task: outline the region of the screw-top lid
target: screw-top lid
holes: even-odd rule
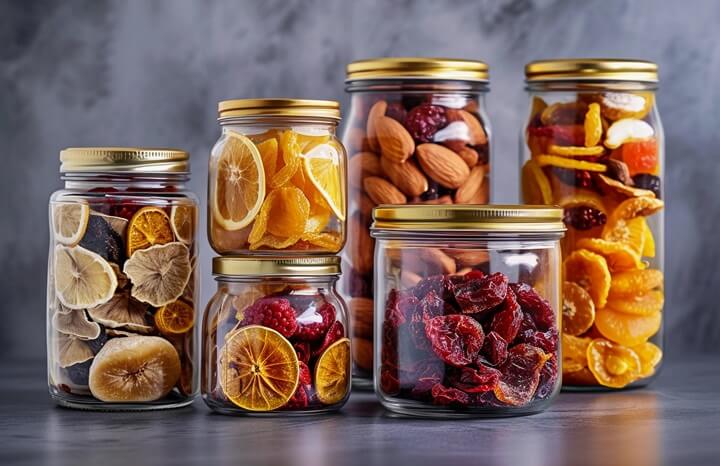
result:
[[[426,79],[472,81],[487,82],[489,78],[489,68],[487,64],[481,61],[458,59],[436,58],[399,57],[397,58],[379,58],[354,61],[347,66],[347,73],[346,82],[361,80],[390,79]]]
[[[219,256],[213,258],[212,269],[214,275],[235,276],[319,276],[338,275],[340,271],[340,258],[336,256],[294,257],[257,257]]]
[[[61,173],[88,172],[144,173],[189,173],[189,154],[183,150],[164,148],[112,147],[72,147],[60,151]]]
[[[228,118],[251,117],[303,117],[320,118],[334,120],[340,120],[340,107],[339,102],[326,100],[290,99],[278,98],[269,99],[240,99],[220,101],[218,105],[219,121]]]
[[[600,80],[646,82],[654,83],[658,82],[658,64],[648,61],[628,59],[596,59],[583,58],[579,59],[559,59],[534,61],[527,64],[525,68],[526,79],[527,83],[554,81]]]

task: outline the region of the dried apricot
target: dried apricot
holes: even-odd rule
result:
[[[284,165],[271,177],[270,188],[278,188],[288,183],[293,177],[301,166],[300,147],[297,142],[297,133],[291,130],[287,130],[282,133],[280,140],[280,146],[282,153],[282,160]]]
[[[609,223],[615,223],[620,220],[629,220],[638,217],[647,217],[661,210],[664,206],[664,202],[662,200],[652,197],[644,196],[627,199],[619,204],[612,212],[609,217]]]
[[[645,219],[641,217],[633,218],[628,220],[612,215],[609,219],[604,228],[601,237],[604,240],[625,245],[636,257],[640,258],[644,248],[646,224]]]
[[[588,110],[585,115],[584,125],[585,133],[585,146],[588,147],[596,146],[600,141],[603,131],[601,115],[600,109],[600,105],[596,103],[592,103],[588,106]]]
[[[278,161],[278,144],[277,139],[271,138],[257,144],[256,145],[260,155],[264,169],[266,185],[269,185],[272,178],[275,175]]]
[[[653,138],[645,141],[632,141],[624,143],[619,149],[622,161],[627,165],[631,176],[641,173],[656,173],[659,158],[658,145],[657,140]]]
[[[595,306],[590,295],[586,290],[575,283],[571,282],[563,282],[563,332],[567,334],[575,336],[580,335],[587,331],[592,325],[595,319]]]
[[[576,283],[589,292],[597,308],[605,307],[610,288],[611,278],[607,263],[604,257],[588,250],[583,249],[579,249],[570,254],[564,261],[565,279]]]
[[[599,254],[605,258],[609,269],[613,271],[624,270],[642,267],[640,256],[627,245],[623,243],[618,243],[605,240],[598,238],[582,238],[575,243],[578,248],[583,248]]]
[[[538,155],[535,159],[541,167],[547,165],[564,168],[580,170],[585,170],[595,172],[605,172],[607,169],[606,165],[600,163],[590,162],[554,155]]]
[[[604,150],[603,146],[592,146],[588,147],[582,146],[561,146],[553,144],[548,145],[548,150],[549,154],[570,157],[596,157],[603,154]]]
[[[269,216],[272,220],[267,223],[267,231],[276,236],[285,238],[293,236],[302,235],[305,230],[305,226],[309,217],[310,205],[308,200],[303,192],[298,188],[293,186],[280,188],[274,191],[277,195],[273,197],[269,212]]]
[[[650,337],[656,334],[661,325],[662,319],[662,313],[658,312],[650,315],[635,315],[619,312],[609,307],[605,307],[597,310],[596,314],[595,325],[600,333],[606,338],[614,342],[627,346],[635,346],[644,342]]]
[[[552,191],[548,180],[542,169],[535,161],[531,159],[526,162],[522,169],[522,190],[524,203],[531,204],[547,205],[552,204]]]
[[[601,385],[613,388],[622,388],[633,382],[639,378],[641,367],[641,362],[639,357],[632,349],[624,347],[602,339],[595,339],[589,345],[587,351],[588,366],[590,370]]]
[[[642,294],[625,296],[617,298],[609,298],[607,306],[617,311],[628,314],[641,315],[645,316],[654,314],[662,311],[664,304],[664,293],[661,291],[649,291]]]
[[[648,269],[644,270],[630,270],[614,274],[611,281],[610,292],[611,297],[625,298],[629,295],[634,296],[645,293],[651,290],[662,287],[663,283],[663,274],[660,270],[654,269]]]
[[[567,372],[576,372],[581,370],[587,366],[586,350],[592,339],[585,337],[578,337],[567,334],[563,331],[562,338],[562,365],[563,375]]]
[[[644,378],[652,376],[655,372],[657,366],[662,359],[663,354],[661,348],[650,342],[646,342],[632,348],[639,356],[641,363],[640,377]]]

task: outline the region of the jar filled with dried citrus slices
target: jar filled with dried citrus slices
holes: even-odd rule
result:
[[[213,272],[218,283],[217,291],[207,306],[203,322],[202,389],[203,399],[212,410],[227,414],[301,414],[327,412],[341,408],[349,396],[351,372],[350,346],[346,308],[335,289],[340,270],[340,260],[337,256],[297,257],[240,257],[226,256],[213,258]]]
[[[60,405],[84,409],[115,410],[162,409],[190,404],[198,389],[195,361],[197,285],[196,281],[198,201],[183,185],[189,178],[189,158],[187,152],[171,149],[89,147],[64,149],[60,156],[64,188],[50,196],[50,240],[47,305],[48,374],[51,397]]]
[[[299,254],[338,253],[345,241],[345,150],[335,134],[340,118],[339,103],[332,101],[285,99],[245,99],[219,102],[219,119],[222,129],[221,137],[212,149],[209,168],[208,228],[210,244],[220,254]]]
[[[662,356],[663,287],[664,169],[664,136],[654,97],[658,82],[657,65],[646,61],[606,59],[532,61],[526,68],[526,81],[531,100],[528,121],[522,132],[521,155],[521,188],[524,201],[529,203],[556,204],[564,208],[564,221],[568,230],[563,243],[564,269],[563,340],[563,384],[567,387],[605,387],[614,389],[647,384],[657,372]]]

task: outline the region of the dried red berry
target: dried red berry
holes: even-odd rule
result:
[[[499,384],[495,387],[494,392],[497,398],[503,402],[515,406],[524,406],[532,400],[538,387],[542,368],[545,363],[551,356],[539,348],[526,344],[519,344],[509,350],[507,361],[500,368],[501,376]]]
[[[454,315],[433,317],[425,323],[425,332],[435,354],[448,364],[458,367],[465,366],[475,361],[482,347],[484,339],[484,333],[480,324],[471,317],[465,315],[458,314]]]
[[[538,347],[549,353],[555,353],[558,345],[558,333],[556,329],[552,328],[544,332],[531,330],[527,330],[518,335],[518,342],[530,344]]]
[[[528,134],[537,137],[542,137],[551,139],[554,144],[560,145],[583,146],[585,135],[583,125],[549,125],[551,126],[533,127],[528,127]]]
[[[298,328],[294,337],[299,340],[304,341],[317,341],[324,337],[329,328],[336,321],[336,308],[330,303],[324,300],[321,305],[317,308],[313,305],[307,308],[298,318]]]
[[[455,285],[449,277],[442,275],[434,275],[423,279],[415,285],[412,290],[413,295],[419,299],[423,298],[431,292],[433,292],[444,301],[454,303],[454,293]]]
[[[459,389],[467,393],[478,393],[493,390],[499,382],[501,375],[501,371],[488,366],[480,364],[477,368],[471,367],[465,367],[454,371],[449,378],[451,382],[452,387]]]
[[[381,389],[385,394],[390,395],[394,395],[400,392],[400,387],[398,374],[397,367],[385,364],[382,364],[380,372],[380,385]]]
[[[392,102],[388,104],[385,115],[401,123],[405,122],[407,112],[401,102]]]
[[[293,308],[288,300],[284,298],[266,297],[258,300],[252,305],[245,310],[243,319],[240,325],[263,325],[276,330],[284,336],[289,337],[293,335],[298,328],[296,316],[296,310]]]
[[[542,331],[552,328],[556,328],[556,318],[555,313],[547,300],[543,298],[537,293],[533,287],[525,283],[515,283],[510,285],[512,290],[516,293],[517,300],[523,311],[531,316],[537,328]]]
[[[309,407],[309,398],[305,386],[301,384],[299,384],[295,392],[288,402],[284,405],[283,409],[301,409]]]
[[[508,288],[506,297],[501,310],[494,315],[490,326],[491,330],[496,333],[506,341],[511,342],[516,338],[522,322],[523,317],[523,313],[518,303],[514,292]]]
[[[386,305],[385,321],[397,327],[407,322],[416,311],[419,301],[416,297],[410,294],[398,291],[394,289],[390,291]]]
[[[312,353],[312,356],[315,357],[320,355],[332,344],[340,339],[344,336],[345,332],[343,324],[339,321],[335,321],[330,327],[325,335],[322,343],[319,348],[315,349]]]
[[[488,363],[494,366],[498,366],[505,362],[508,352],[508,343],[500,335],[493,331],[491,331],[486,335],[481,354]]]
[[[427,104],[422,104],[409,111],[405,119],[404,125],[414,139],[419,142],[431,142],[434,134],[440,129],[446,126],[448,122],[445,107]]]
[[[411,391],[411,397],[421,400],[427,400],[431,395],[431,391],[434,386],[442,382],[442,377],[434,376],[430,376],[422,377],[418,378],[415,385]]]
[[[294,342],[293,346],[296,352],[299,361],[304,362],[305,364],[309,363],[311,356],[311,352],[310,343],[305,341]]]
[[[312,382],[311,374],[308,365],[302,361],[299,361],[299,384],[304,385],[311,384]]]
[[[541,399],[545,399],[551,396],[555,390],[557,385],[558,374],[557,359],[554,354],[550,359],[547,360],[542,369],[540,375],[540,379],[536,393],[536,398]]]
[[[588,230],[595,227],[600,226],[605,224],[607,220],[606,214],[594,208],[587,206],[576,206],[572,207],[564,208],[563,218],[563,222],[567,225],[579,230]]]
[[[432,387],[431,392],[434,404],[446,406],[447,405],[455,405],[464,406],[469,404],[470,398],[468,394],[460,390],[442,385],[439,383]]]
[[[456,285],[455,290],[455,298],[463,313],[468,314],[478,314],[483,313],[501,304],[506,298],[508,286],[508,278],[503,274],[498,272],[478,279],[467,279],[461,284]]]
[[[569,186],[579,187],[589,189],[593,189],[595,185],[592,175],[589,171],[581,170],[577,170],[558,167],[552,167],[553,174],[563,183]]]

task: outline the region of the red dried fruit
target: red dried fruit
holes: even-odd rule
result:
[[[485,277],[486,275],[485,273],[480,270],[474,269],[469,272],[463,276],[465,281],[479,280]]]
[[[491,367],[479,364],[477,368],[471,367],[465,367],[454,372],[449,378],[453,387],[468,393],[477,393],[491,391],[498,385],[501,375],[500,371]]]
[[[421,299],[428,295],[431,292],[433,292],[442,299],[447,302],[454,303],[454,294],[455,284],[449,279],[451,278],[441,275],[434,275],[423,279],[415,285],[412,290],[415,297]]]
[[[448,122],[445,107],[427,104],[422,104],[409,111],[405,119],[404,126],[415,140],[419,142],[431,142],[434,134],[440,129],[446,126]]]
[[[563,183],[569,186],[578,187],[589,189],[593,189],[595,185],[592,175],[589,171],[583,170],[578,170],[559,167],[551,167],[552,173]]]
[[[310,371],[308,366],[304,361],[299,361],[299,384],[303,385],[307,385],[312,383],[312,379]]]
[[[506,297],[502,309],[493,316],[490,327],[491,331],[496,333],[506,341],[511,342],[516,338],[522,322],[523,317],[523,313],[512,290],[508,288]]]
[[[421,312],[421,316],[423,321],[443,314],[445,306],[444,300],[434,291],[430,291],[427,295],[420,299],[419,308]]]
[[[475,361],[483,345],[484,333],[480,324],[470,316],[455,314],[457,315],[441,316],[435,317],[427,321],[425,325],[425,332],[435,354],[448,364],[458,367],[462,367],[470,364]]]
[[[551,126],[533,127],[528,128],[528,134],[535,137],[547,138],[551,139],[554,144],[559,145],[580,146],[584,146],[584,139],[585,137],[583,125],[549,125]]]
[[[388,104],[385,115],[401,123],[404,123],[407,113],[407,112],[401,102],[392,102]]]
[[[293,336],[298,328],[296,316],[296,311],[287,299],[283,298],[269,297],[259,299],[252,305],[245,310],[243,319],[240,325],[262,325],[276,330],[286,338]]]
[[[493,391],[500,401],[513,406],[524,406],[533,399],[539,384],[542,367],[551,356],[539,348],[528,344],[519,344],[509,350],[507,361],[500,368],[501,376],[500,381]]]
[[[305,341],[301,341],[299,342],[294,342],[293,346],[295,350],[299,361],[301,361],[308,364],[311,357],[311,352],[310,343]]]
[[[486,336],[482,350],[482,355],[488,363],[494,366],[500,365],[505,362],[508,352],[508,345],[507,341],[494,331],[490,331]]]
[[[312,356],[316,357],[320,355],[332,344],[340,339],[344,336],[345,332],[343,324],[339,321],[335,321],[330,327],[325,335],[321,346],[316,349],[312,352]]]
[[[400,392],[400,387],[397,368],[391,365],[383,364],[380,371],[380,385],[381,389],[385,394],[390,395],[394,395]]]
[[[540,379],[537,390],[535,395],[537,399],[545,399],[552,395],[557,385],[558,373],[557,358],[554,354],[550,359],[547,360],[542,369],[540,375]]]
[[[552,328],[544,332],[529,330],[519,334],[517,340],[519,343],[526,343],[540,348],[549,353],[555,353],[558,346],[558,333],[556,329]]]
[[[525,283],[515,283],[510,285],[511,289],[515,292],[518,301],[523,311],[531,316],[538,329],[542,331],[557,327],[555,313],[547,300],[543,298],[537,293],[533,287]]]
[[[317,341],[324,337],[330,327],[336,321],[336,309],[331,303],[325,301],[317,308],[311,305],[298,317],[298,328],[294,336],[297,339],[303,341]]]
[[[283,409],[300,409],[307,408],[310,402],[305,386],[299,383],[295,392],[288,402],[284,405]]]
[[[501,304],[506,298],[508,287],[508,277],[499,272],[476,279],[470,279],[466,280],[461,284],[456,285],[455,290],[455,298],[463,313],[468,314],[478,314],[483,313]]]
[[[419,304],[419,300],[414,296],[410,294],[397,291],[394,289],[390,291],[386,305],[385,320],[397,328],[408,321],[416,309]]]
[[[446,406],[449,405],[457,405],[464,406],[469,404],[470,398],[468,394],[460,390],[442,385],[439,383],[432,387],[431,392],[434,404]]]
[[[567,225],[579,230],[588,230],[598,226],[604,225],[607,221],[607,217],[606,214],[594,208],[587,206],[581,205],[565,208],[563,214],[563,222]]]
[[[531,315],[523,312],[523,317],[520,328],[519,333],[520,334],[524,333],[525,331],[530,330],[536,331],[537,327]]]
[[[442,383],[442,377],[435,376],[427,376],[418,378],[415,385],[411,391],[411,397],[421,400],[425,400],[430,397],[432,388],[436,385]]]

